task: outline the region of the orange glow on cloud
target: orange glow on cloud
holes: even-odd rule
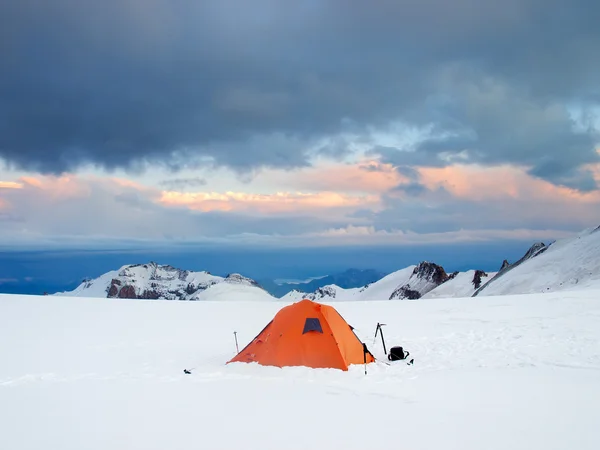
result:
[[[119,186],[128,188],[132,188],[141,191],[148,190],[149,188],[137,182],[127,179],[115,177],[112,177],[108,179],[108,180],[113,182]]]
[[[456,165],[443,168],[422,168],[418,169],[422,177],[422,181],[428,188],[433,189],[443,187],[454,196],[471,200],[480,201],[493,200],[503,198],[511,198],[515,199],[526,198],[530,200],[559,199],[575,199],[582,202],[596,202],[600,200],[600,192],[596,191],[587,193],[583,193],[569,188],[554,185],[547,181],[535,178],[527,174],[524,169],[510,166],[486,167]],[[596,179],[600,180],[600,167],[595,166]]]
[[[250,210],[265,213],[291,212],[303,209],[323,209],[332,208],[355,207],[366,205],[376,205],[379,201],[379,196],[350,196],[335,192],[301,193],[294,193],[282,192],[274,194],[253,194],[237,192],[218,193],[208,192],[185,193],[173,191],[164,191],[158,202],[166,206],[185,206],[192,210],[207,211],[217,211]]]
[[[0,189],[20,189],[24,188],[22,183],[7,181],[0,181]]]
[[[49,176],[40,176],[35,177],[25,176],[18,180],[27,188],[41,189],[48,193],[54,198],[78,198],[88,196],[90,192],[90,188],[89,184],[86,180],[75,175]]]
[[[40,179],[33,177],[25,176],[20,179],[25,185],[32,186],[39,188],[43,188],[44,184]]]

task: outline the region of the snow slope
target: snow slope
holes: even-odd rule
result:
[[[226,277],[215,276],[207,272],[196,272],[178,269],[171,266],[150,263],[123,266],[119,270],[108,272],[95,279],[84,281],[73,291],[54,294],[60,296],[138,298],[148,299],[189,300],[225,299],[230,300],[276,300],[259,286],[255,281],[237,274],[231,274]]]
[[[477,296],[484,296],[523,293],[537,293],[596,288],[600,288],[600,226],[599,228],[587,230],[574,237],[559,240],[550,245],[545,251],[515,267],[498,275],[477,293]]]
[[[453,279],[449,280],[422,296],[423,299],[434,298],[444,298],[467,297],[472,296],[476,290],[473,280],[476,272],[475,270],[471,270],[464,272],[459,272]],[[497,272],[492,272],[490,273],[484,273],[487,275],[481,277],[482,286],[495,276]]]
[[[315,449],[508,450],[594,450],[600,447],[600,430],[596,414],[600,403],[600,291],[580,291],[541,295],[446,299],[411,302],[398,301],[340,302],[333,304],[377,356],[383,356],[380,341],[372,345],[376,322],[384,322],[387,346],[402,344],[415,359],[415,365],[372,363],[365,377],[363,366],[352,366],[349,372],[298,367],[281,369],[250,364],[223,364],[236,353],[232,332],[237,330],[241,348],[255,336],[284,304],[277,302],[183,302],[0,295],[0,448],[10,450],[58,449],[63,450]],[[193,368],[191,375],[183,375],[182,368]]]

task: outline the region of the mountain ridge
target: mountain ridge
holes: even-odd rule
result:
[[[334,283],[320,285],[310,293],[296,288],[334,280],[336,276],[322,277],[307,283],[293,284],[294,289],[279,297],[270,293],[258,282],[239,274],[230,274],[225,277],[215,276],[206,271],[193,272],[155,263],[126,265],[115,271],[110,271],[93,280],[85,280],[75,290],[54,295],[149,299],[209,300],[219,292],[220,297],[234,297],[238,295],[264,300],[296,301],[305,298],[321,301],[392,300],[411,300],[448,297],[475,297],[493,295],[547,292],[585,287],[600,287],[600,227],[585,230],[573,237],[557,240],[547,245],[542,242],[535,242],[514,264],[504,260],[497,272],[487,272],[477,269],[447,273],[443,267],[432,262],[423,261],[388,274],[376,280],[360,286],[345,288]],[[361,275],[377,278],[377,271],[371,270],[348,269],[337,277],[345,282],[357,282]],[[235,296],[227,286],[236,286]]]

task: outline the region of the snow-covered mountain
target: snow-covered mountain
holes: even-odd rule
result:
[[[292,291],[282,299],[288,301],[296,301],[302,298],[307,298],[318,301],[387,300],[442,298],[539,293],[590,288],[600,289],[600,227],[588,229],[571,238],[560,239],[549,245],[540,242],[536,243],[517,261],[512,264],[505,260],[502,264],[498,272],[487,273],[480,270],[472,270],[447,274],[442,267],[432,263],[426,262],[397,271],[372,284],[357,289],[343,289],[335,285],[325,286],[311,293]]]
[[[496,276],[478,290],[474,295],[479,296],[538,293],[589,288],[600,288],[600,227],[586,230],[574,237],[558,240],[548,246],[542,243],[535,244],[526,254],[523,258],[513,264],[505,263]]]
[[[334,284],[323,286],[309,293],[294,290],[281,297],[282,301],[293,302],[306,298],[317,301],[403,300],[534,293],[585,288],[600,288],[600,227],[584,231],[572,238],[562,239],[551,244],[535,243],[522,258],[512,264],[505,260],[497,273],[487,273],[480,270],[472,270],[448,274],[443,267],[427,261],[401,269],[363,287],[346,289]],[[207,300],[228,299],[275,300],[276,298],[261,288],[257,282],[237,274],[221,277],[205,272],[193,272],[152,263],[125,266],[117,271],[111,271],[94,280],[86,281],[74,290],[56,295],[73,296],[156,299]]]
[[[425,261],[392,273],[373,283],[360,288],[346,289],[333,285],[322,287],[311,293],[305,293],[293,290],[281,299],[287,301],[297,301],[303,298],[307,298],[317,301],[353,301],[376,300],[413,300],[421,298],[460,297],[470,296],[494,274],[487,274],[482,271],[476,270],[460,273],[447,274],[443,267],[433,263]]]
[[[152,262],[147,264],[126,265],[115,271],[110,271],[95,279],[83,281],[75,290],[54,294],[61,296],[94,297],[141,299],[198,300],[274,300],[276,299],[260,287],[256,281],[238,274],[231,274],[226,277],[215,276],[206,271],[196,272],[178,269],[168,265],[160,265]]]

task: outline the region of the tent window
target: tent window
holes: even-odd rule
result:
[[[320,333],[324,333],[323,332],[320,322],[318,318],[307,318],[305,322],[304,328],[302,334],[304,334],[311,331],[315,331]]]

